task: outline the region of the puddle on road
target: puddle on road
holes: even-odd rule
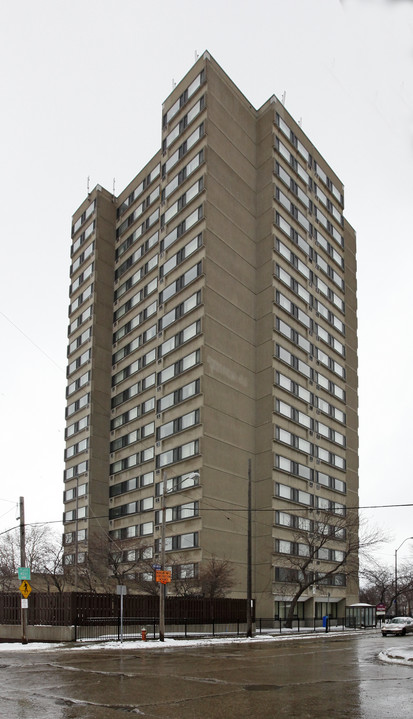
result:
[[[247,691],[261,691],[259,692],[268,691],[275,691],[284,688],[278,685],[264,685],[255,684],[253,685],[247,685],[243,686],[243,689]]]

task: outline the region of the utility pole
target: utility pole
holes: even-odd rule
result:
[[[247,529],[247,628],[246,637],[252,637],[252,561],[252,532],[251,503],[252,505],[251,497],[252,493],[251,484],[251,458],[248,461],[248,488]]]
[[[167,474],[164,470],[163,477],[163,485],[161,511],[162,515],[161,532],[161,570],[165,571],[165,545],[166,523],[166,503],[167,481]],[[165,633],[165,589],[166,585],[160,581],[159,588],[159,601],[160,599],[159,607],[160,611],[159,632],[159,640],[163,642]]]
[[[24,504],[24,497],[19,497],[20,523],[20,557],[21,567],[25,568],[26,564],[25,539],[25,527]],[[23,607],[23,602],[28,601],[23,599],[22,598],[21,615],[21,622],[22,644],[28,644],[27,633],[27,607]]]

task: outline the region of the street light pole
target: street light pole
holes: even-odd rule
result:
[[[19,497],[20,523],[20,559],[21,567],[25,568],[26,566],[25,535],[25,518],[24,501],[24,497]],[[27,608],[22,606],[21,609],[21,629],[22,637],[21,644],[28,644],[27,633]]]
[[[252,532],[251,509],[252,500],[251,473],[251,458],[248,461],[248,497],[247,520],[247,631],[246,636],[251,639],[252,636]]]
[[[405,542],[409,540],[413,540],[413,537],[409,537],[405,539],[404,539],[402,543],[400,545],[395,551],[395,570],[394,574],[395,582],[395,616],[399,615],[398,614],[398,573],[397,558],[397,554],[398,552]]]
[[[164,470],[163,477],[163,483],[162,500],[161,511],[162,515],[161,534],[161,570],[165,571],[165,541],[166,519],[166,502],[167,480],[167,474]],[[164,641],[165,627],[165,585],[160,581],[159,589],[160,593],[159,597],[160,601],[160,605],[159,640],[163,642]]]

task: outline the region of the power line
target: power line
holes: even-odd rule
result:
[[[396,504],[370,505],[365,505],[349,506],[345,507],[346,512],[348,511],[374,509],[401,508],[413,507],[413,501],[412,503]],[[232,509],[223,508],[203,507],[201,512],[222,512],[228,514],[235,513],[244,513],[248,512],[248,508],[230,508]],[[54,524],[62,524],[62,519],[57,520],[51,520],[39,522],[26,522],[26,527],[33,527]],[[312,511],[323,512],[324,510],[313,507],[298,507],[288,508],[289,512],[293,514],[296,513]],[[251,513],[259,513],[273,511],[279,508],[269,507],[264,508],[253,508]],[[108,519],[108,514],[90,517],[89,520],[93,520]],[[1,532],[0,536],[17,529],[20,525],[17,525]],[[194,515],[194,518],[200,517],[200,515]],[[288,507],[284,507],[285,511]]]
[[[0,309],[0,314],[16,329],[39,351],[57,368],[62,372],[64,372],[63,368],[60,366],[37,344],[14,322],[3,312]]]

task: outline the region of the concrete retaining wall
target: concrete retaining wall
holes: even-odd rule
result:
[[[75,640],[75,626],[60,626],[38,625],[27,625],[27,638],[29,642],[33,641],[38,642],[70,642]],[[3,625],[0,625],[0,642],[21,641],[22,634],[20,625]]]

